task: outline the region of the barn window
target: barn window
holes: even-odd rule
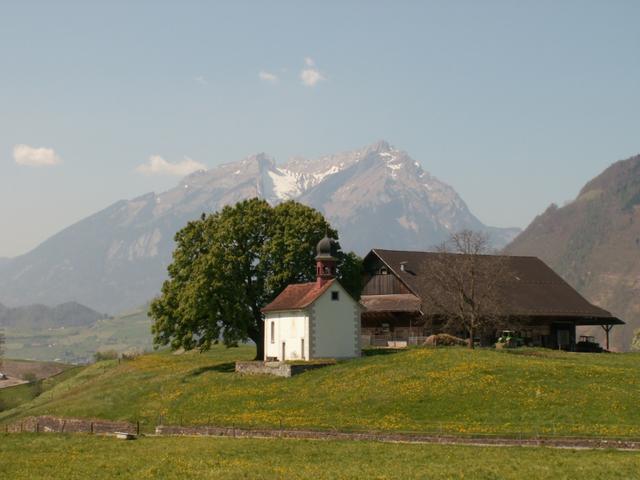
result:
[[[337,291],[332,291],[331,293],[331,297],[332,301],[339,301],[339,292]]]
[[[275,322],[272,321],[270,325],[270,341],[272,344],[275,343]]]

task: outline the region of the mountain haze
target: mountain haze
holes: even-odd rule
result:
[[[507,253],[519,255],[535,255],[544,260],[587,298],[594,303],[609,310],[627,322],[625,326],[612,329],[615,346],[628,348],[633,330],[640,327],[640,155],[614,164],[584,186],[575,200],[561,208],[553,204],[532,222],[506,249]],[[602,338],[601,328],[590,329]]]
[[[294,158],[281,166],[264,153],[186,176],[175,188],[159,194],[150,193],[128,201],[122,200],[58,233],[30,252],[0,267],[0,301],[12,306],[36,302],[52,304],[73,300],[112,313],[143,304],[158,293],[171,257],[174,234],[190,220],[246,198],[261,197],[273,204],[292,198],[322,211],[340,233],[342,248],[363,254],[373,247],[404,249],[426,249],[444,240],[450,232],[466,228],[485,231],[490,234],[496,247],[505,246],[520,230],[488,227],[475,217],[454,189],[428,173],[406,153],[396,149],[383,141],[362,149],[313,159]]]

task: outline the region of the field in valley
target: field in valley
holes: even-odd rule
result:
[[[399,478],[548,479],[640,479],[640,452],[635,452],[509,447],[478,447],[394,444],[359,442],[230,439],[177,437],[147,438],[125,442],[113,438],[82,435],[30,434],[0,435],[0,477],[17,480],[48,479],[174,478],[277,479]]]
[[[5,331],[7,338],[5,348],[8,357],[46,361],[56,361],[70,363],[85,363],[93,360],[94,353],[99,350],[112,350],[121,351],[136,350],[143,351],[152,349],[151,322],[147,315],[146,307],[114,317],[101,319],[90,325],[72,326],[42,329],[7,327]]]
[[[130,361],[103,361],[80,370],[78,374],[57,384],[37,398],[14,409],[0,413],[0,423],[27,416],[48,414],[69,417],[140,421],[144,431],[151,431],[157,423],[169,424],[291,428],[296,429],[334,429],[350,431],[438,432],[459,434],[548,435],[640,436],[640,376],[638,372],[640,354],[582,354],[526,349],[513,352],[456,348],[412,349],[396,353],[377,351],[363,357],[287,379],[264,376],[240,376],[233,372],[235,359],[252,359],[255,350],[249,347],[227,349],[218,346],[210,352],[177,355],[166,352],[147,354]]]
[[[74,376],[80,371],[81,367],[58,363],[3,359],[2,366],[2,371],[8,376],[8,380],[0,380],[0,411],[11,409],[31,401],[43,392],[64,381]]]

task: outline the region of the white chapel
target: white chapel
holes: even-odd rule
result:
[[[265,361],[308,360],[323,358],[351,358],[360,356],[361,305],[345,290],[336,278],[336,266],[337,260],[334,255],[334,242],[326,236],[317,244],[316,269],[317,278],[315,282],[289,285],[269,304],[263,308],[265,327],[264,345]]]

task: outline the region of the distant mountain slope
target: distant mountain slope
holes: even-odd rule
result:
[[[0,326],[23,329],[39,329],[56,328],[74,326],[87,326],[106,316],[89,308],[74,302],[68,302],[63,304],[52,307],[37,304],[28,306],[10,308],[0,304]]]
[[[640,327],[640,155],[614,164],[584,186],[575,200],[562,208],[552,205],[505,249],[507,253],[538,256],[545,261],[592,302],[613,312],[629,324],[624,327],[614,327],[613,338],[618,346],[629,347],[633,330]]]
[[[280,167],[266,154],[253,155],[243,160],[192,174],[181,181],[177,187],[161,194],[150,193],[129,201],[120,201],[88,218],[73,225],[54,236],[29,253],[15,259],[0,269],[0,300],[11,306],[35,302],[51,304],[72,300],[109,312],[117,312],[143,304],[158,293],[171,257],[174,233],[204,212],[212,212],[243,199],[258,196],[274,203],[289,199],[296,199],[323,212],[340,232],[343,247],[363,254],[372,247],[427,248],[443,240],[452,231],[467,228],[487,231],[493,236],[497,246],[503,246],[517,234],[519,230],[487,227],[476,218],[453,188],[433,177],[408,155],[383,141],[365,148],[311,160],[296,157]]]

